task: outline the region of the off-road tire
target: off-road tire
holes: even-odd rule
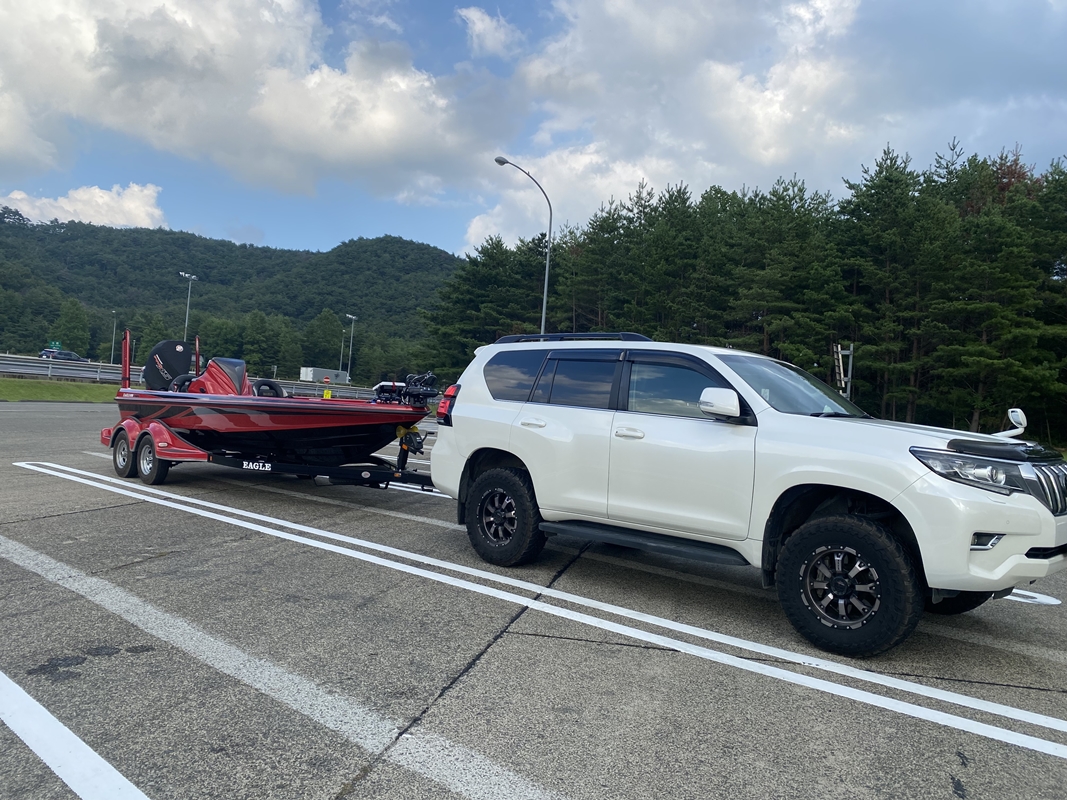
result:
[[[149,485],[159,485],[165,481],[170,467],[170,462],[159,458],[151,435],[144,435],[137,449],[136,466],[138,477],[145,483]]]
[[[820,649],[850,657],[870,657],[891,649],[906,639],[916,627],[924,611],[924,591],[908,553],[885,527],[862,517],[841,515],[815,519],[803,525],[786,540],[780,555],[777,570],[778,595],[787,617],[799,633]]]
[[[944,598],[937,603],[933,603],[929,595],[926,600],[925,611],[933,614],[945,616],[965,613],[973,610],[992,598],[992,593],[986,592],[961,591],[958,595]]]
[[[546,537],[539,527],[542,520],[528,472],[513,468],[499,468],[486,471],[477,477],[470,489],[466,505],[466,526],[471,544],[483,560],[498,566],[517,566],[534,560],[544,547]]]
[[[112,446],[113,465],[115,473],[121,478],[132,478],[136,473],[136,460],[130,444],[127,432],[120,427],[115,434]]]

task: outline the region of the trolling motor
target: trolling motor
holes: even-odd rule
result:
[[[426,406],[428,402],[440,393],[435,387],[437,376],[431,371],[419,375],[413,374],[407,375],[405,382],[381,382],[374,387],[375,395],[375,401],[379,403],[398,403],[410,405],[414,407]]]
[[[402,397],[409,404],[413,406],[426,406],[429,400],[437,396],[440,392],[434,388],[438,377],[431,371],[419,375],[409,374],[406,378],[405,386],[402,392]]]

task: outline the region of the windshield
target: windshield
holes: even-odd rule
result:
[[[770,359],[738,355],[725,355],[719,357],[765,400],[773,408],[784,413],[820,416],[867,416],[865,412],[818,378],[794,366]]]

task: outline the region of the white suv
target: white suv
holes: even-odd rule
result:
[[[924,610],[955,615],[1067,566],[1067,466],[1058,452],[1012,439],[873,419],[818,379],[786,363],[745,352],[702,346],[654,342],[635,334],[588,336],[507,337],[480,349],[457,383],[446,390],[438,409],[439,434],[431,456],[433,485],[458,500],[458,516],[478,554],[495,565],[513,566],[535,559],[549,535],[562,534],[720,563],[759,565],[767,586],[775,585],[787,616],[800,633],[820,648],[851,656],[870,656],[899,644],[914,630]]]

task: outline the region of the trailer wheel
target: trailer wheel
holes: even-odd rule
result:
[[[121,428],[114,435],[113,448],[113,466],[116,474],[122,478],[132,478],[136,471],[136,465],[134,455],[131,450],[128,434]]]
[[[466,507],[466,528],[473,547],[483,560],[499,566],[516,566],[533,560],[543,548],[546,538],[539,526],[542,520],[529,477],[523,470],[499,468],[486,471],[478,476],[470,490]]]
[[[143,482],[150,485],[159,485],[165,481],[170,467],[170,462],[158,458],[153,440],[150,435],[145,435],[137,449],[136,467],[138,475]]]

